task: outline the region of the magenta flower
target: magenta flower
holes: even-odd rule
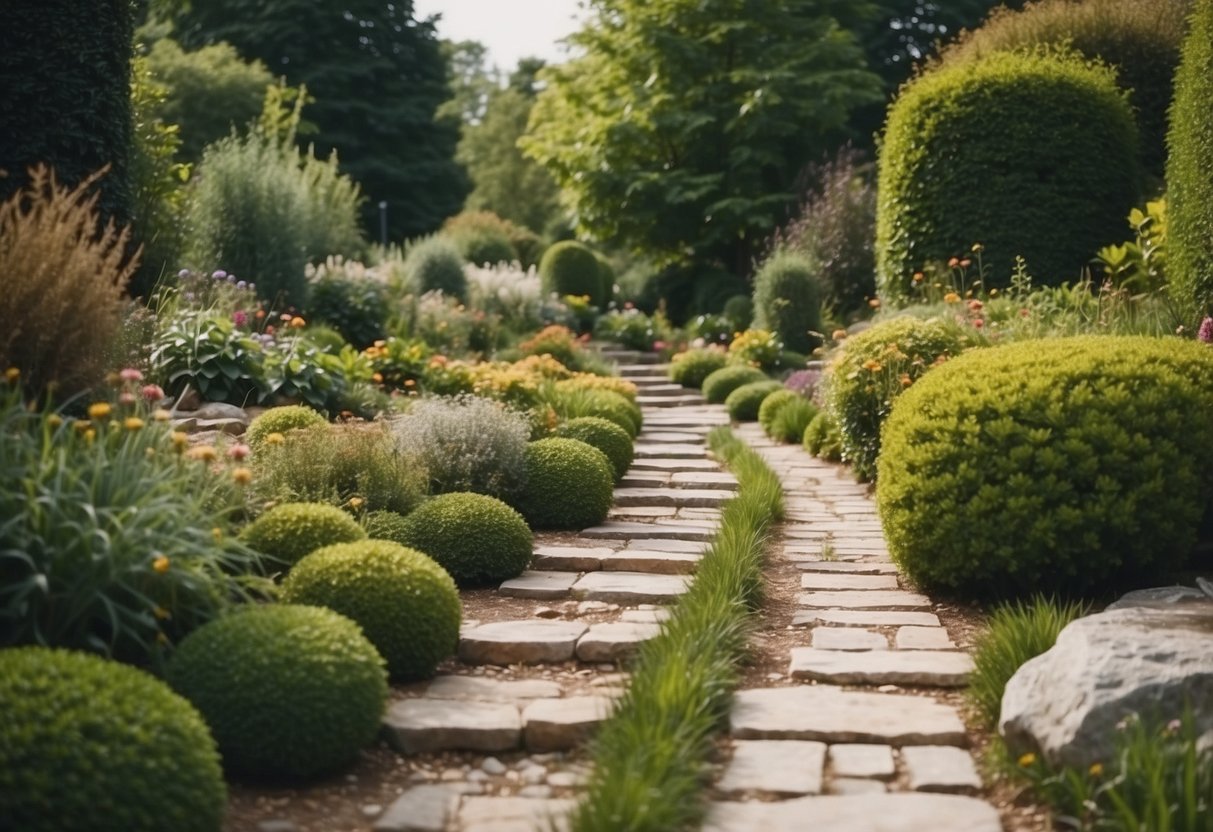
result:
[[[245,326],[248,322],[248,316],[244,311],[238,310],[233,313],[233,322],[238,326]]]
[[[1213,344],[1213,317],[1207,316],[1201,321],[1197,337],[1199,341],[1209,344]]]

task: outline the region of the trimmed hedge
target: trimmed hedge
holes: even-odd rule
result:
[[[821,344],[821,338],[813,333],[821,333],[822,327],[820,291],[813,263],[802,254],[782,249],[765,261],[754,276],[754,328],[773,331],[789,351],[808,353]]]
[[[600,450],[578,440],[561,438],[549,438],[530,443],[526,455],[527,485],[518,499],[517,507],[532,528],[577,530],[599,524],[605,520],[613,501],[614,478],[610,462]]]
[[[1088,65],[1076,57],[999,53],[978,62],[947,66],[920,76],[904,88],[891,107],[879,160],[876,244],[879,294],[893,300],[910,296],[913,273],[968,251],[976,243],[984,245],[983,262],[989,271],[985,289],[1008,284],[1016,255],[1023,255],[1037,286],[1076,280],[1099,247],[1124,236],[1124,218],[1138,200],[1139,175],[1136,129],[1130,108],[1111,70]]]
[[[725,405],[731,420],[739,422],[757,421],[759,408],[767,396],[771,395],[783,389],[782,384],[776,380],[765,379],[743,385],[734,390],[725,400]]]
[[[700,389],[708,375],[726,366],[728,360],[725,350],[704,348],[688,350],[673,356],[668,373],[671,380],[685,387]]]
[[[560,295],[589,296],[591,304],[600,308],[605,307],[604,281],[598,259],[591,249],[577,241],[567,240],[551,245],[544,253],[540,261],[539,270],[543,292]]]
[[[321,503],[284,503],[269,509],[241,531],[241,539],[254,550],[278,560],[290,567],[312,551],[327,545],[357,541],[366,538],[366,532],[350,514],[334,506]]]
[[[309,778],[345,767],[377,735],[387,699],[387,683],[382,658],[353,621],[321,607],[277,604],[249,607],[203,626],[181,642],[165,673],[170,684],[200,710],[214,734],[228,771],[258,778]]]
[[[533,536],[522,515],[505,503],[492,497],[473,493],[449,493],[434,498],[410,514],[404,521],[402,539],[403,544],[426,554],[446,570],[460,586],[490,584],[516,577],[525,570],[531,559]]]
[[[596,448],[605,454],[612,466],[616,482],[622,479],[631,465],[634,457],[634,448],[632,438],[625,429],[610,421],[599,417],[582,417],[567,421],[557,426],[552,435],[558,437],[580,440]]]
[[[774,440],[783,443],[800,443],[809,424],[819,415],[819,409],[810,400],[798,396],[783,407],[778,409],[773,418],[768,434]]]
[[[1027,342],[968,353],[931,372],[900,398],[886,424],[877,485],[877,502],[892,556],[922,588],[984,596],[1095,591],[1158,580],[1189,557],[1213,490],[1213,349],[1189,341],[1140,337],[1090,336]]]
[[[744,385],[769,379],[760,369],[748,365],[734,364],[722,368],[711,373],[705,378],[701,390],[708,403],[723,404],[730,394]]]
[[[805,428],[802,441],[805,450],[814,456],[828,462],[840,462],[842,458],[842,438],[836,421],[828,412],[823,410],[814,417]]]
[[[0,650],[0,820],[0,828],[28,832],[89,832],[103,828],[131,832],[158,832],[169,829],[185,832],[220,832],[227,800],[216,744],[197,710],[162,682],[132,667],[81,653],[37,647]]]

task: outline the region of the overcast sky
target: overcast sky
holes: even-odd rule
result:
[[[491,62],[508,73],[522,57],[537,56],[554,63],[562,61],[565,55],[556,42],[577,29],[578,0],[414,0],[414,10],[419,19],[438,14],[442,15],[436,27],[440,37],[447,40],[476,40],[488,46]]]

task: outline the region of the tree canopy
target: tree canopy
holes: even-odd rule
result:
[[[539,75],[548,86],[539,94],[522,147],[554,175],[581,230],[600,240],[619,244],[664,264],[721,264],[735,274],[747,274],[758,245],[785,216],[798,170],[842,139],[851,110],[878,97],[880,81],[864,67],[864,56],[852,34],[840,26],[833,14],[854,4],[829,0],[589,0],[587,24],[570,39],[581,56]]]

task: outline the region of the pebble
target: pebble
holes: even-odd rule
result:
[[[539,618],[548,619],[553,619],[561,617],[561,611],[548,607],[539,607],[534,612],[534,616]]]
[[[443,771],[440,779],[444,782],[454,782],[463,780],[465,775],[463,771],[456,768],[452,768]]]
[[[549,786],[560,788],[567,788],[576,786],[580,783],[582,778],[574,772],[568,771],[562,772],[554,772],[548,775],[547,782]]]
[[[382,812],[383,808],[380,804],[366,804],[361,807],[361,811],[364,816],[371,818],[378,816]]]
[[[546,799],[551,797],[552,793],[552,788],[546,785],[534,784],[520,789],[518,793],[519,797],[532,798],[539,798]]]
[[[487,757],[481,765],[481,769],[486,773],[490,775],[501,775],[507,771],[507,767],[497,757]]]
[[[547,778],[547,769],[540,765],[529,765],[520,772],[520,774],[523,782],[529,785],[533,785],[543,783]]]

